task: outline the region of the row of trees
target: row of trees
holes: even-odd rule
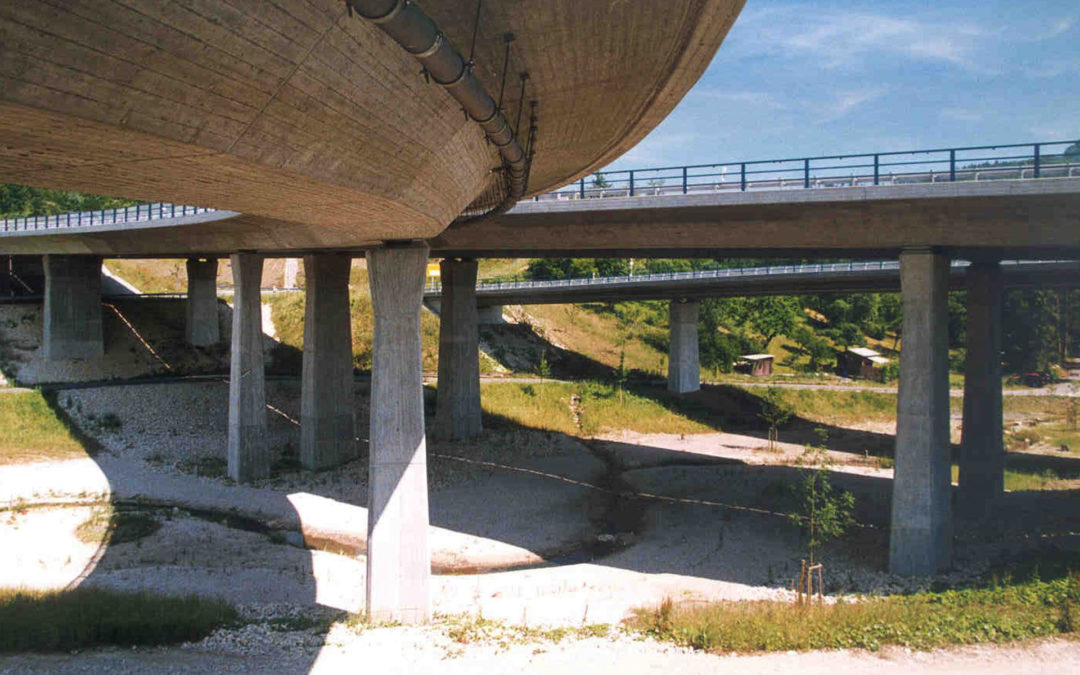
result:
[[[74,192],[6,184],[0,184],[0,218],[25,217],[52,215],[69,212],[119,208],[137,203],[131,200]]]

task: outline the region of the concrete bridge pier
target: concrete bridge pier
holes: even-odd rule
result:
[[[217,343],[221,340],[218,312],[218,304],[216,290],[216,281],[218,264],[215,258],[191,258],[186,261],[187,283],[186,320],[185,339],[188,344],[195,346],[209,346]]]
[[[700,370],[698,329],[699,301],[672,300],[669,309],[670,334],[667,384],[669,392],[679,394],[694,392],[700,390]]]
[[[234,295],[229,387],[228,456],[228,476],[239,483],[269,477],[270,463],[266,410],[261,298],[260,291],[263,257],[253,253],[237,253],[230,256],[231,267],[234,280]]]
[[[504,323],[503,312],[503,305],[486,305],[488,306],[478,307],[477,312],[478,325],[495,325]]]
[[[966,333],[967,337],[962,436],[959,458],[959,474],[957,500],[957,511],[968,516],[988,515],[989,510],[1004,493],[1004,462],[1001,352],[1002,270],[998,262],[976,262],[969,267],[966,274],[967,298]]]
[[[366,580],[367,613],[370,619],[425,623],[430,617],[430,555],[428,541],[429,518],[420,335],[420,314],[429,246],[422,244],[368,249],[367,257],[374,316],[370,426],[367,575]]]
[[[49,255],[43,257],[45,280],[43,315],[43,351],[46,359],[50,360],[95,358],[103,355],[104,351],[101,297],[101,278],[102,258],[98,256],[80,255]]]
[[[903,317],[895,458],[891,519],[889,566],[890,572],[906,575],[931,575],[948,568],[952,558],[952,520],[950,496],[951,457],[950,452],[947,323],[948,257],[928,248],[903,250],[900,257]]]
[[[303,467],[309,469],[322,469],[338,465],[357,457],[355,423],[349,282],[351,258],[348,254],[331,253],[304,256],[304,266],[306,279],[302,382],[300,459]]]
[[[438,397],[435,421],[435,435],[440,438],[456,440],[473,438],[482,432],[479,372],[479,351],[478,314],[476,298],[477,261],[470,259],[445,259],[441,264],[442,293],[440,305],[440,328],[438,374]]]

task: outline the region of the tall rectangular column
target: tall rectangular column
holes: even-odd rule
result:
[[[948,258],[929,249],[904,250],[900,257],[902,308],[901,356],[891,522],[889,567],[891,572],[906,575],[930,575],[950,567],[952,557],[952,522],[950,498],[951,459],[950,454],[947,323]]]
[[[438,371],[438,396],[434,431],[438,437],[449,439],[467,439],[479,435],[482,430],[479,373],[479,355],[478,314],[475,289],[478,265],[475,260],[446,260],[440,264],[442,282]]]
[[[976,262],[966,271],[967,306],[966,327],[966,350],[962,437],[959,459],[959,473],[957,503],[958,511],[969,516],[985,515],[1004,492],[1004,461],[1001,352],[1002,272],[999,263]]]
[[[700,368],[698,330],[699,302],[672,300],[669,308],[670,330],[667,391],[678,394],[688,393],[700,390]]]
[[[260,293],[263,259],[261,255],[249,253],[237,253],[230,257],[234,286],[232,333],[229,390],[228,457],[228,476],[239,483],[270,477],[270,458],[267,429],[261,298]]]
[[[366,598],[368,615],[370,619],[425,623],[430,617],[430,557],[428,541],[428,498],[420,335],[420,313],[428,252],[427,244],[369,249],[367,257],[374,315],[371,397]]]
[[[323,469],[341,464],[357,457],[353,383],[353,366],[349,296],[349,282],[351,258],[348,254],[320,254],[304,256],[306,281],[301,408],[301,433],[300,458],[302,466],[308,469]]]
[[[218,312],[218,304],[216,290],[216,281],[218,264],[215,258],[202,259],[191,258],[186,261],[187,283],[186,320],[185,339],[188,344],[195,346],[206,346],[218,343],[221,339]]]
[[[101,276],[102,258],[97,256],[63,255],[44,255],[43,262],[45,277],[45,288],[43,314],[43,350],[45,358],[49,360],[96,358],[104,354],[104,346],[101,301]]]

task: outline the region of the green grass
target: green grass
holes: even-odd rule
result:
[[[148,536],[160,528],[160,523],[147,513],[125,509],[115,509],[111,506],[95,508],[88,519],[79,525],[75,531],[77,538],[85,543],[96,545],[104,542],[111,545],[125,543],[138,540]]]
[[[169,644],[202,639],[215,629],[238,620],[237,611],[225,601],[191,596],[180,598],[88,588],[80,588],[70,591],[45,592],[16,589],[0,589],[0,652],[31,651],[63,651],[108,645],[125,647]]]
[[[611,385],[592,382],[573,383],[553,382],[526,384],[507,382],[482,384],[482,404],[486,414],[499,416],[521,426],[589,437],[606,431],[625,430],[646,433],[700,433],[718,430],[718,426],[710,426],[691,418],[683,409],[694,404],[673,399],[657,391],[647,395],[631,388],[621,393]]]
[[[0,466],[49,460],[64,460],[88,457],[87,452],[64,423],[55,414],[41,393],[36,391],[0,394]]]
[[[923,650],[963,644],[996,643],[1069,633],[1075,630],[1074,622],[1080,618],[1080,581],[1068,577],[1052,581],[1033,580],[1023,584],[886,597],[865,597],[833,604],[801,605],[776,601],[736,602],[678,607],[668,600],[658,608],[637,610],[629,625],[639,631],[677,644],[714,652],[745,652],[859,648],[877,650],[889,644]]]
[[[884,422],[895,420],[897,401],[896,393],[859,390],[796,389],[786,388],[777,388],[780,398],[794,407],[796,415],[807,420],[828,424],[849,424],[870,421]],[[756,396],[763,392],[760,388],[746,387],[745,391]]]

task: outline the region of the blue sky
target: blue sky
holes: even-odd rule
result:
[[[865,0],[861,2],[750,0],[702,78],[662,124],[637,146],[611,165],[612,169],[831,154],[1080,138],[1080,2],[1076,0],[941,0],[935,1]]]

